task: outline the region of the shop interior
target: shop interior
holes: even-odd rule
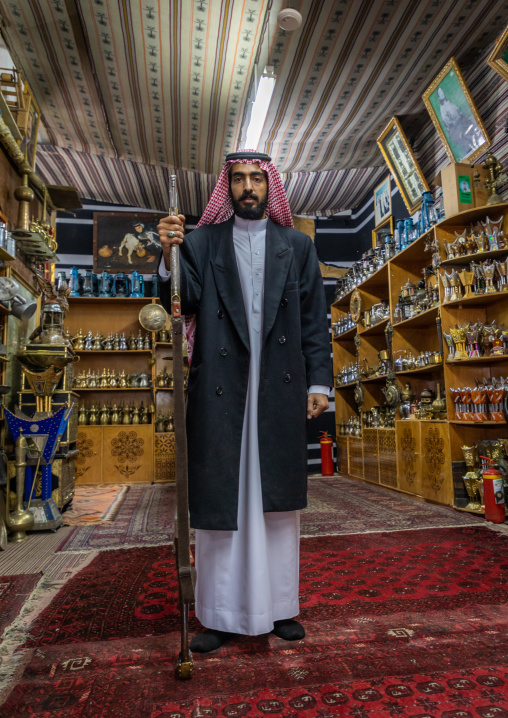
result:
[[[325,716],[455,718],[508,716],[508,123],[508,2],[473,0],[205,0],[138,2],[123,0],[10,0],[0,5],[0,690],[0,717],[78,717]],[[327,305],[333,378],[327,411],[307,425],[308,506],[301,512],[300,607],[308,637],[288,644],[272,636],[244,636],[228,649],[192,657],[188,676],[178,667],[182,616],[174,554],[177,454],[185,438],[178,397],[185,401],[190,369],[186,341],[175,343],[173,323],[160,301],[158,222],[174,207],[186,217],[185,233],[194,231],[207,205],[227,155],[241,148],[267,153],[281,175],[296,229],[311,237],[318,257]],[[189,631],[200,630],[191,606]]]

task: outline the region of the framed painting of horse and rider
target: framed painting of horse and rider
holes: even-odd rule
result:
[[[117,272],[131,272],[136,269],[141,273],[155,273],[157,269],[157,261],[160,254],[161,247],[156,227],[161,217],[165,217],[165,213],[125,212],[94,212],[93,258],[93,271],[99,273],[104,271]]]

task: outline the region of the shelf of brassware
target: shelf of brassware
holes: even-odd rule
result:
[[[76,463],[78,482],[91,484],[112,483],[153,482],[162,483],[174,480],[174,436],[167,433],[155,434],[155,422],[148,425],[80,426],[78,430],[78,447],[81,453]],[[151,387],[83,388],[74,389],[82,398],[96,396],[121,398],[123,392],[128,404],[136,394],[146,403],[150,397],[161,397],[162,406],[156,401],[156,416],[159,411],[166,414],[170,407],[164,397],[171,397],[170,393],[154,392],[157,356],[161,361],[160,350],[171,348],[171,342],[155,342],[156,335],[151,333],[151,350],[78,350],[80,361],[75,370],[84,367],[102,369],[101,360],[105,360],[109,368],[118,371],[129,366],[129,372],[145,370],[150,374]],[[142,305],[160,303],[156,298],[135,298],[69,297],[69,310],[64,324],[73,336],[81,329],[85,334],[93,327],[93,335],[98,332],[104,336],[117,333],[137,336],[141,328],[138,317]],[[168,318],[167,330],[171,324]]]
[[[446,361],[447,347],[443,363],[396,372],[402,383],[409,381],[417,397],[426,386],[436,391],[437,382],[446,393],[447,413],[445,420],[406,421],[397,418],[394,430],[384,430],[384,437],[395,434],[396,474],[392,488],[435,502],[454,506],[455,501],[452,462],[463,462],[461,446],[506,435],[506,422],[468,422],[455,420],[453,403],[449,391],[452,386],[474,386],[476,378],[508,376],[508,355],[474,358],[458,361]],[[443,269],[455,265],[466,265],[470,262],[508,256],[508,250],[495,250],[452,259],[448,258],[443,242],[455,240],[455,233],[488,216],[495,221],[504,214],[503,231],[508,238],[508,203],[471,209],[443,220],[390,260],[379,271],[357,286],[363,298],[368,294],[367,306],[388,297],[392,317],[402,285],[410,278],[415,284],[421,277],[421,269],[431,264],[431,255],[423,249],[430,239],[438,239]],[[444,303],[443,282],[439,281],[439,304],[415,316],[393,325],[393,352],[404,350],[416,355],[423,351],[439,351],[436,318],[440,313],[443,333],[458,324],[479,321],[488,323],[495,319],[508,325],[508,291],[471,296]],[[363,429],[362,438],[339,436],[339,424],[358,412],[353,397],[355,383],[334,388],[338,442],[339,471],[353,476],[389,485],[380,479],[386,464],[386,438],[382,438],[381,430]],[[339,335],[332,343],[335,376],[341,367],[356,360],[354,342]],[[382,337],[370,337],[366,330],[359,326],[358,333],[362,340],[359,351],[360,361],[387,346],[381,345]],[[364,411],[385,402],[377,381],[371,384],[363,382],[365,394]],[[331,305],[332,324],[349,312],[352,290]],[[465,493],[457,479],[457,495],[462,499]],[[378,472],[372,470],[373,456],[378,462]],[[378,279],[385,276],[386,284],[381,288]],[[366,439],[366,431],[379,433],[370,435]],[[482,376],[478,376],[478,367],[482,367]]]

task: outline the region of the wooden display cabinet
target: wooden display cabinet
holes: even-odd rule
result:
[[[497,439],[508,435],[505,422],[485,422],[479,423],[456,421],[449,387],[474,386],[475,380],[484,377],[508,377],[508,355],[447,362],[448,350],[443,340],[444,354],[442,363],[395,373],[401,388],[409,381],[413,392],[419,396],[425,387],[436,391],[438,383],[447,401],[447,418],[430,421],[404,420],[397,417],[394,430],[362,428],[362,437],[339,436],[339,424],[358,414],[354,396],[354,386],[336,387],[335,396],[339,472],[447,505],[455,505],[452,470],[452,462],[463,462],[461,447],[486,439]],[[439,305],[393,325],[394,312],[402,287],[410,279],[416,286],[423,277],[422,270],[431,265],[432,256],[425,248],[431,238],[439,241],[443,271],[453,266],[458,267],[487,259],[508,256],[508,250],[497,250],[449,260],[443,242],[450,242],[467,227],[488,216],[495,220],[504,214],[503,231],[508,237],[508,203],[472,209],[445,219],[387,262],[383,267],[357,287],[362,298],[362,311],[383,298],[389,298],[393,333],[393,359],[399,351],[418,355],[421,351],[440,352],[439,317],[443,333],[458,324],[493,321],[508,326],[508,292],[498,292],[445,303],[443,286],[439,279]],[[373,365],[379,349],[386,348],[384,333],[386,322],[371,328],[359,326],[333,340],[334,375],[338,373],[342,366],[356,360],[354,338],[357,333],[362,338],[358,356]],[[363,411],[384,403],[384,378],[369,378],[362,381],[365,394]],[[331,305],[332,323],[349,311],[352,291]]]
[[[172,373],[172,361],[163,358],[173,353],[171,343],[156,341],[156,334],[152,333],[150,350],[106,350],[76,351],[81,360],[75,365],[76,373],[89,370],[96,372],[105,368],[116,371],[124,370],[126,374],[145,372],[150,376],[151,386],[140,388],[74,388],[81,401],[88,406],[93,402],[96,406],[131,403],[156,406],[151,418],[151,424],[79,425],[77,446],[80,452],[76,459],[76,480],[78,484],[143,483],[174,481],[174,433],[159,434],[155,432],[155,418],[159,412],[166,414],[172,407],[172,391],[156,388],[155,376],[166,364],[167,372]],[[139,312],[144,305],[159,302],[150,298],[97,298],[69,297],[70,309],[65,321],[65,326],[73,336],[80,330],[85,336],[91,328],[94,335],[99,331],[104,337],[111,333],[125,334],[127,340],[132,333],[136,337],[140,329]]]

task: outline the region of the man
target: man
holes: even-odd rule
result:
[[[437,93],[440,106],[440,111],[442,120],[451,142],[456,144],[460,149],[462,154],[459,160],[467,156],[484,141],[480,130],[476,125],[472,116],[469,119],[460,108],[459,106],[451,102],[446,96],[442,88],[438,88]]]
[[[315,250],[309,237],[292,229],[292,218],[280,176],[267,155],[246,151],[230,154],[197,230],[184,238],[183,215],[164,218],[157,227],[161,240],[160,289],[162,304],[170,310],[169,254],[172,243],[181,244],[181,313],[198,317],[195,331],[188,334],[188,345],[192,352],[189,378],[187,419],[191,526],[196,529],[196,615],[207,630],[192,639],[191,649],[202,653],[219,647],[232,634],[258,635],[272,631],[286,641],[304,638],[304,628],[292,618],[298,614],[299,510],[306,506],[306,421],[327,409],[331,374],[329,334],[323,286]]]

